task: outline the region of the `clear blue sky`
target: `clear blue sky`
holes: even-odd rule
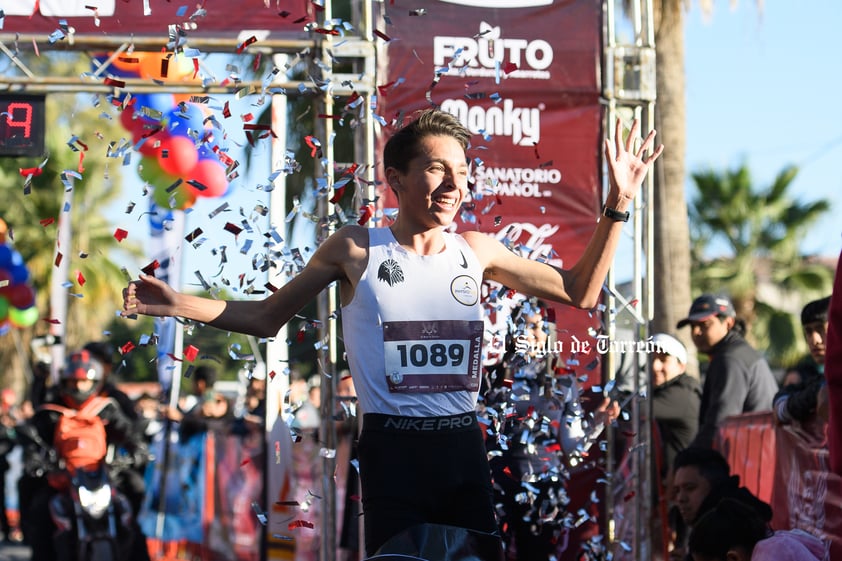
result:
[[[810,232],[803,245],[803,251],[836,257],[842,247],[842,228],[838,215],[842,208],[838,200],[842,190],[842,176],[838,163],[842,158],[842,126],[837,98],[842,88],[842,68],[837,37],[842,25],[842,4],[837,0],[812,0],[806,3],[783,0],[765,3],[761,12],[754,0],[741,0],[733,11],[726,0],[716,0],[714,13],[705,19],[696,0],[686,18],[687,124],[687,173],[710,167],[719,170],[730,169],[745,161],[757,186],[768,186],[779,171],[790,163],[801,167],[791,189],[802,202],[825,198],[833,202],[833,215],[823,220]]]

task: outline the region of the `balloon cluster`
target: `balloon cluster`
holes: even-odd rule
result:
[[[176,97],[167,93],[135,94],[124,105],[120,118],[123,125],[131,134],[135,148],[142,156],[138,170],[141,178],[153,188],[153,198],[157,206],[166,209],[183,210],[192,207],[197,197],[216,197],[224,195],[228,188],[226,169],[221,160],[218,146],[213,144],[212,128],[205,129],[205,115],[200,105],[184,100],[177,102]],[[115,59],[113,71],[122,77],[140,77],[164,82],[191,79],[194,73],[191,59],[170,54],[135,52],[129,57]]]
[[[9,324],[15,327],[27,327],[33,325],[37,320],[39,316],[35,303],[35,291],[28,282],[30,274],[20,254],[6,243],[6,224],[0,218],[0,331],[5,330]]]

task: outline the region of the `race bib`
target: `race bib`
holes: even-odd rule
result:
[[[384,343],[385,369],[390,392],[431,393],[457,391],[477,391],[480,383],[482,342],[484,325],[482,321],[440,320],[436,321],[408,321],[384,322]]]

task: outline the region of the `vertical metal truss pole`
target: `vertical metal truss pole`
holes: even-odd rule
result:
[[[265,435],[264,442],[264,508],[272,521],[272,505],[278,500],[275,494],[279,491],[270,487],[270,471],[282,469],[276,462],[270,435],[282,414],[283,402],[289,387],[289,377],[282,374],[289,363],[288,327],[285,323],[274,337],[266,342],[266,414],[264,424]],[[284,166],[288,134],[288,102],[285,94],[273,94],[271,100],[272,130],[278,132],[279,138],[273,137],[271,145],[271,159],[269,173]],[[270,228],[276,228],[283,232],[287,212],[286,203],[287,184],[286,174],[280,173],[273,182],[274,188],[270,194]],[[289,273],[281,258],[280,268],[269,268],[268,281],[279,287],[290,281]],[[261,559],[265,561],[268,557],[269,543],[269,528],[264,526],[262,536]],[[282,70],[286,68],[289,57],[287,53],[274,53],[272,59],[275,67]],[[276,368],[279,375],[269,376]],[[282,80],[286,80],[286,74],[282,72]]]
[[[654,39],[651,0],[636,0],[625,4],[627,22],[633,32],[633,44],[618,45],[618,26],[616,9],[622,6],[614,0],[605,0],[604,7],[605,84],[604,89],[608,108],[606,125],[610,131],[619,112],[640,120],[642,131],[647,132],[654,127],[655,94],[654,87]],[[631,545],[633,558],[641,561],[651,559],[651,519],[653,480],[651,427],[652,411],[651,399],[641,400],[641,396],[650,397],[648,359],[646,352],[636,352],[633,357],[633,390],[636,396],[631,403],[631,420],[634,439],[630,451],[630,462],[634,501],[623,509],[627,527],[631,515],[633,527]],[[637,322],[634,334],[636,341],[646,341],[649,336],[649,325],[654,315],[653,235],[653,174],[649,173],[636,200],[632,229],[632,295],[623,295],[625,300],[640,302],[635,314]],[[616,279],[612,268],[607,281],[611,291],[608,300],[607,336],[613,338],[616,334]],[[606,507],[609,519],[609,540],[627,537],[614,535],[615,505],[609,492]],[[616,370],[613,354],[609,354],[606,361],[607,376],[611,380]],[[614,446],[608,446],[608,469],[614,471],[616,460],[612,454]]]
[[[337,515],[335,474],[336,468],[336,427],[333,419],[336,388],[335,372],[337,339],[336,322],[331,318],[337,302],[335,285],[331,285],[317,296],[318,331],[320,346],[318,352],[321,374],[321,405],[320,453],[322,460],[322,500],[320,561],[335,561],[337,552]],[[317,234],[317,240],[321,242],[333,233],[332,218],[333,206],[329,201],[333,179],[335,160],[333,137],[334,133],[333,120],[329,118],[319,119],[318,114],[332,115],[334,108],[332,93],[331,70],[327,66],[332,59],[329,52],[332,46],[331,35],[322,35],[315,53],[322,63],[321,83],[324,93],[314,101],[320,107],[316,113],[316,126],[320,131],[319,138],[322,144],[322,169],[325,191],[318,195],[317,202],[320,229]],[[323,12],[324,22],[329,22],[332,18],[331,1],[326,1]],[[321,75],[313,69],[315,77]]]
[[[609,63],[609,54],[614,44],[614,29],[615,25],[613,0],[603,0],[603,27],[602,31],[603,41],[603,47],[601,67],[603,90],[605,90],[606,74]],[[616,539],[614,492],[615,482],[613,477],[609,477],[604,501],[606,522],[605,529],[607,542],[610,548]],[[606,433],[607,446],[606,451],[606,470],[609,474],[613,474],[616,468],[615,447],[615,440],[613,431],[607,428]],[[603,377],[607,383],[615,379],[616,365],[616,360],[612,352],[604,356],[603,365]],[[607,132],[615,111],[615,104],[612,96],[607,95],[605,101],[607,106],[605,123]],[[610,292],[606,298],[606,305],[609,315],[616,304],[613,296]],[[613,286],[615,282],[613,264],[606,278],[607,286]],[[606,321],[606,336],[610,337],[614,335],[615,327],[612,321]]]
[[[643,234],[640,250],[645,257],[644,270],[645,284],[641,298],[646,324],[642,326],[641,338],[647,340],[651,335],[650,328],[654,315],[654,220],[654,170],[650,170],[645,179],[642,189],[637,215],[641,217]],[[654,420],[650,366],[651,360],[645,360],[645,383],[647,392],[645,436],[649,444],[646,448],[644,467],[647,475],[643,491],[645,499],[645,521],[653,520],[654,491],[660,480],[660,472],[655,469],[652,431]],[[642,21],[643,27],[641,31],[642,47],[651,53],[655,52],[654,28],[652,0],[642,0]],[[655,60],[653,55],[650,67],[651,95],[645,96],[642,119],[643,131],[654,130],[656,97],[655,82]],[[648,523],[643,525],[642,531],[645,538],[646,551],[641,553],[638,559],[653,559],[652,544],[653,524]],[[659,143],[656,138],[655,147]]]

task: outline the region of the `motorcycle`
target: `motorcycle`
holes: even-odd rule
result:
[[[114,561],[128,558],[128,545],[132,540],[132,512],[127,499],[115,488],[111,475],[114,470],[130,468],[133,463],[128,457],[116,454],[110,445],[107,457],[96,465],[70,471],[54,448],[41,438],[33,427],[25,427],[20,433],[23,438],[37,445],[38,456],[29,460],[30,474],[36,477],[44,477],[55,491],[48,503],[50,515],[56,527],[54,547],[58,559],[65,561]]]

